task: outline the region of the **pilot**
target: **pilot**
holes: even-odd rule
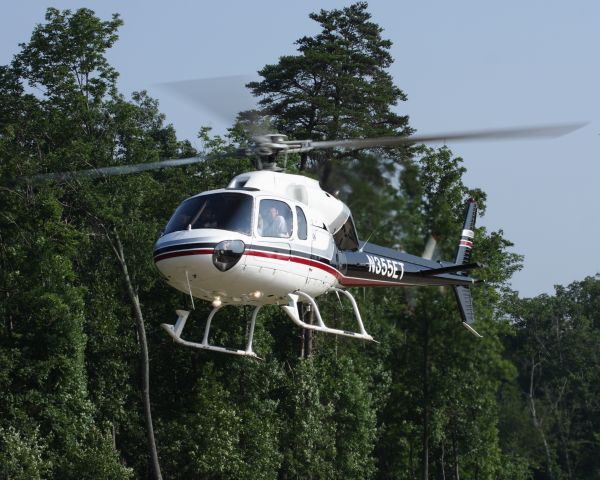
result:
[[[218,225],[216,212],[209,207],[210,208],[206,208],[204,212],[202,212],[199,220],[199,228],[216,228]]]
[[[266,217],[262,222],[262,236],[281,237],[288,237],[287,223],[284,217],[280,215],[278,209],[275,207],[270,207],[268,211]]]
[[[217,215],[215,211],[210,211],[207,220],[205,224],[205,228],[214,228],[218,227]]]

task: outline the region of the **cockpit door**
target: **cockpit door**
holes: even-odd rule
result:
[[[293,217],[291,207],[285,202],[278,200],[261,198],[258,202],[258,207],[254,223],[253,236],[252,256],[256,257],[256,264],[263,268],[271,269],[275,275],[278,270],[289,270],[288,264],[291,260],[291,247],[290,243],[293,226]]]
[[[310,223],[307,218],[303,208],[299,206],[295,206],[295,226],[292,238],[292,260],[294,263],[294,272],[302,278],[302,289],[308,280],[312,253],[312,233]]]
[[[312,231],[311,240],[311,257],[313,261],[309,273],[309,283],[312,287],[317,288],[332,286],[334,283],[331,267],[333,261],[334,249],[333,239],[326,226],[323,222],[317,219],[313,219],[310,227]]]

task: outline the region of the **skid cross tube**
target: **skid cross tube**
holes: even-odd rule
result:
[[[288,294],[288,305],[281,306],[295,324],[305,329],[323,332],[327,333],[370,341],[374,341],[373,337],[366,332],[355,300],[348,291],[336,288],[332,288],[329,290],[344,294],[351,302],[353,309],[354,315],[357,321],[359,328],[359,332],[353,332],[345,330],[327,327],[323,321],[318,307],[315,300],[311,296],[304,292],[297,290],[293,293]],[[297,304],[300,297],[309,303],[314,312],[317,324],[309,324],[300,319],[298,312],[298,308]]]
[[[210,328],[212,320],[215,315],[222,307],[217,307],[212,310],[208,317],[205,328],[203,339],[201,343],[194,342],[182,339],[181,335],[190,312],[185,310],[176,310],[178,317],[175,325],[162,323],[161,326],[172,338],[177,343],[184,346],[223,353],[259,358],[252,349],[252,345],[254,332],[257,316],[261,306],[256,306],[252,314],[251,323],[247,338],[246,348],[244,350],[240,349],[211,345],[208,342]]]

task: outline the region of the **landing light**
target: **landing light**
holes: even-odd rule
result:
[[[260,291],[256,291],[251,294],[253,298],[258,299],[262,297],[262,292]]]
[[[212,306],[215,308],[217,308],[221,306],[222,305],[222,301],[221,301],[220,297],[215,297],[213,301],[212,302]]]

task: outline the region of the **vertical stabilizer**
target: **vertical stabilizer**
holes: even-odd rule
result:
[[[459,265],[465,265],[469,263],[474,239],[474,233],[477,214],[477,205],[474,199],[468,199],[467,204],[466,215],[458,245],[455,259],[455,263]],[[462,286],[453,286],[455,295],[464,325],[470,332],[477,336],[482,336],[471,326],[475,319],[474,314],[472,298],[470,287]]]
[[[456,253],[455,263],[463,265],[469,263],[474,239],[474,232],[477,214],[477,205],[474,199],[470,198],[467,202],[467,208],[464,222]]]

